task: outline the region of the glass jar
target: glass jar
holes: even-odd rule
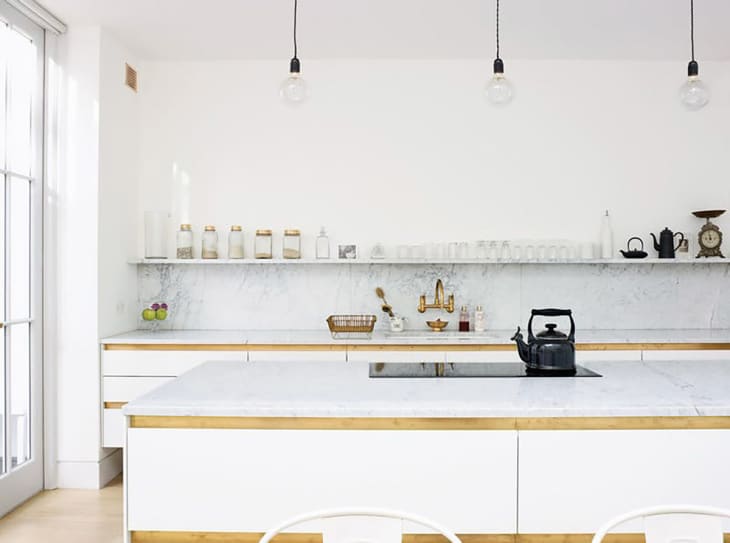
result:
[[[272,230],[256,230],[255,247],[254,255],[256,259],[271,259],[273,255],[272,252]]]
[[[193,234],[191,224],[181,224],[180,229],[177,233],[176,240],[176,257],[179,259],[193,259]]]
[[[210,225],[206,225],[204,228],[204,232],[202,238],[202,259],[218,259],[218,235],[214,226]]]
[[[325,228],[321,227],[320,233],[316,240],[316,244],[315,251],[317,259],[330,259],[330,248],[329,239],[326,232]]]
[[[296,229],[288,229],[284,231],[283,244],[283,258],[288,259],[297,259],[301,258],[301,238],[300,231]]]
[[[228,259],[240,259],[244,258],[243,234],[241,225],[233,225],[229,234],[228,241]]]

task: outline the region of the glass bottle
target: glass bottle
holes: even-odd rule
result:
[[[485,315],[482,306],[477,305],[474,313],[474,332],[484,332],[486,324],[485,319]]]
[[[330,246],[329,239],[326,232],[324,227],[321,227],[320,232],[316,240],[316,259],[330,259]]]
[[[461,307],[459,322],[459,332],[469,332],[469,314],[468,307],[465,305]]]
[[[179,259],[193,259],[193,234],[191,224],[181,224],[176,237],[176,257]]]
[[[214,226],[210,225],[206,225],[204,228],[204,232],[202,238],[202,259],[218,259],[218,235]]]
[[[241,225],[233,225],[229,234],[228,241],[228,259],[240,259],[244,258],[243,234]]]
[[[267,229],[259,230],[256,231],[254,255],[256,259],[271,259],[273,255],[272,252],[272,231]]]
[[[301,258],[301,235],[299,229],[287,229],[284,231],[283,244],[283,249],[282,256],[286,259],[297,259]]]

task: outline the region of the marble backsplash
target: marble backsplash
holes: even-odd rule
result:
[[[166,301],[170,306],[169,318],[158,325],[162,329],[314,329],[326,327],[326,316],[339,313],[370,313],[378,315],[377,328],[387,328],[387,318],[381,311],[375,288],[381,285],[395,312],[405,316],[408,329],[425,329],[425,321],[439,317],[451,322],[449,329],[456,329],[459,305],[483,306],[489,329],[511,329],[526,323],[531,308],[544,307],[572,308],[578,329],[599,329],[730,328],[730,266],[698,263],[688,264],[473,264],[373,265],[341,263],[329,265],[307,264],[225,265],[140,265],[138,269],[138,293],[140,308],[156,301]],[[421,315],[417,310],[419,294],[425,293],[431,303],[437,278],[443,279],[446,291],[454,293],[457,307],[453,314],[431,310]],[[140,328],[150,327],[140,317]]]

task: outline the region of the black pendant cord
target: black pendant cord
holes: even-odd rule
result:
[[[690,4],[691,26],[691,60],[695,62],[695,57],[694,34],[694,0],[690,0]]]
[[[499,0],[496,0],[496,58],[499,59],[500,57],[500,49],[499,28],[499,20],[500,4]]]
[[[297,58],[298,49],[297,42],[297,20],[298,4],[298,0],[294,0],[294,8],[293,31],[294,58]]]

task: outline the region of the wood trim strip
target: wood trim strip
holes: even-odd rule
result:
[[[128,402],[104,402],[103,407],[104,405],[104,409],[120,409],[125,406]]]
[[[246,532],[178,532],[145,531],[131,531],[131,543],[257,543],[264,533]],[[457,534],[463,543],[590,543],[594,534]],[[273,543],[322,543],[322,535],[317,533],[285,533],[277,536],[273,539]],[[610,533],[604,539],[604,543],[645,543],[645,537],[643,533]],[[447,542],[446,538],[438,534],[403,534],[402,543],[443,543]],[[724,533],[723,543],[730,543],[730,533]]]
[[[213,417],[157,416],[131,416],[130,428],[161,428],[232,429],[271,429],[282,430],[286,429],[307,430],[510,430],[515,428],[515,419],[511,418],[355,418],[267,417]]]
[[[609,430],[730,429],[730,416],[705,417],[701,416],[660,417],[571,417],[521,418],[359,418],[265,417],[226,417],[146,416],[131,416],[130,427],[137,428],[163,429],[167,428],[214,429],[339,430],[550,430]]]
[[[403,352],[428,352],[441,351],[452,352],[475,351],[512,351],[516,348],[512,344],[408,344],[263,344],[142,344],[124,343],[126,344],[103,344],[103,350],[112,351],[272,351],[282,352],[289,351],[325,352],[329,351],[378,352],[386,351]],[[576,351],[599,351],[674,350],[680,351],[691,350],[707,351],[730,350],[730,343],[716,343],[576,343]]]
[[[248,351],[247,345],[243,343],[239,344],[163,344],[160,343],[156,344],[103,344],[103,350],[108,351]]]

